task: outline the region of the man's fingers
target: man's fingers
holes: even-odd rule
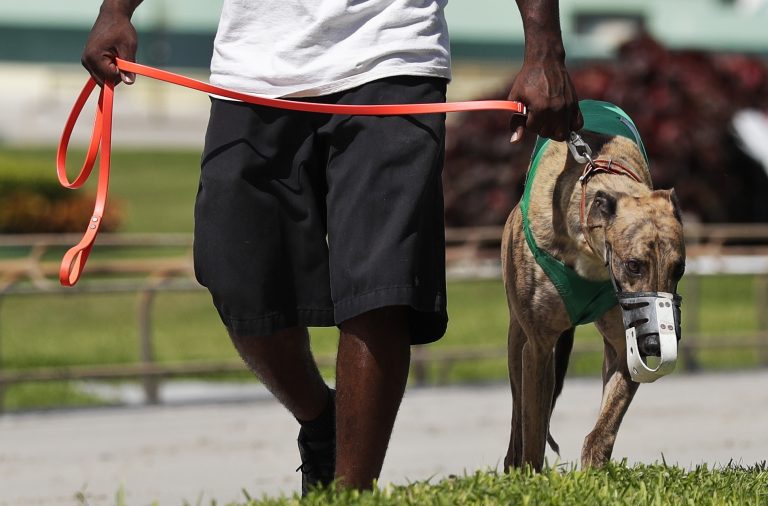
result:
[[[103,80],[99,72],[97,72],[93,64],[91,59],[85,55],[82,56],[81,63],[83,66],[89,73],[99,86],[103,86]]]
[[[120,71],[120,75],[121,79],[125,84],[130,85],[134,83],[135,81],[135,74],[131,72],[126,72]]]
[[[530,107],[528,110],[528,115],[524,124],[526,129],[542,137],[548,138],[558,141],[563,141],[567,139],[571,131],[577,131],[581,129],[583,125],[583,119],[576,103],[575,107],[564,108],[560,107],[549,109],[541,109],[534,112]]]
[[[105,74],[105,78],[111,78],[112,82],[116,84],[120,82],[121,78],[121,73],[118,68],[112,57],[110,57],[105,65],[103,66]]]
[[[521,141],[525,130],[524,127],[521,126],[516,128],[511,137],[510,140],[511,143],[517,143]]]
[[[97,83],[101,86],[108,80],[117,83],[120,79],[120,73],[115,63],[112,55],[105,53],[101,53],[96,56],[90,55],[83,55],[82,63]]]
[[[514,143],[519,142],[522,138],[524,133],[527,117],[523,115],[517,114],[513,114],[510,120],[510,130],[513,132],[509,142]]]
[[[577,102],[576,104],[576,114],[572,118],[571,127],[571,131],[577,132],[582,129],[584,124],[584,120]]]
[[[526,129],[540,136],[544,137],[548,137],[547,125],[543,117],[543,113],[540,111],[533,111],[529,107],[525,125]]]
[[[564,141],[568,139],[569,133],[570,132],[567,132],[561,128],[557,128],[549,137],[554,140],[557,141]]]

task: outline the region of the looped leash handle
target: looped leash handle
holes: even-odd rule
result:
[[[73,286],[79,279],[94,244],[103,219],[108,193],[111,146],[111,134],[114,93],[114,83],[108,82],[101,88],[89,146],[83,165],[77,177],[71,183],[67,177],[66,162],[67,148],[76,122],[85,104],[96,86],[96,82],[91,77],[86,83],[76,101],[66,123],[57,151],[57,174],[59,181],[65,188],[72,189],[80,188],[91,174],[97,156],[100,152],[97,190],[94,209],[83,237],[80,242],[65,253],[59,269],[59,281],[64,286]]]
[[[90,176],[99,152],[99,171],[96,201],[86,232],[79,243],[65,253],[58,273],[62,286],[73,286],[79,279],[98,234],[107,201],[110,164],[112,117],[114,96],[114,83],[107,81],[101,89],[90,142],[85,161],[77,177],[71,183],[67,177],[66,164],[67,148],[76,122],[86,102],[96,86],[96,82],[91,77],[86,83],[76,101],[65,125],[57,152],[57,174],[61,185],[72,190],[81,187]],[[226,89],[180,75],[117,58],[115,62],[120,70],[134,73],[210,94],[258,105],[288,110],[316,113],[377,116],[406,115],[488,110],[502,110],[517,114],[527,115],[526,107],[520,102],[497,100],[439,103],[377,105],[322,104],[257,96]]]

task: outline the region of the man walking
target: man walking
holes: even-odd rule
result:
[[[213,98],[195,210],[195,267],[198,280],[206,286],[237,350],[256,375],[298,421],[303,489],[337,479],[340,486],[367,489],[379,475],[408,375],[411,345],[437,341],[447,326],[441,174],[444,150],[444,115],[356,117],[290,112]],[[224,0],[211,66],[211,84],[259,95],[338,104],[443,102],[450,73],[448,34],[443,12],[446,0]],[[519,140],[525,127],[537,134],[561,140],[582,124],[575,92],[567,74],[556,0],[517,0],[526,32],[525,61],[508,97],[527,104],[529,115],[513,124],[512,141]],[[137,35],[129,19],[142,0],[104,0],[83,54],[83,64],[99,83],[109,80],[132,83],[135,76],[118,72],[113,58],[135,59]],[[313,359],[307,327],[336,325],[340,328],[335,391],[326,386]]]

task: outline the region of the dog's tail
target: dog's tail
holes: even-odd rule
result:
[[[575,327],[571,327],[560,335],[555,345],[555,354],[554,358],[555,364],[555,384],[551,406],[550,415],[550,420],[558,397],[562,391],[564,382],[574,341]],[[559,455],[559,446],[554,439],[548,430],[547,441],[552,450]]]

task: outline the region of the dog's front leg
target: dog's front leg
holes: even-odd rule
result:
[[[529,338],[523,348],[523,371],[522,386],[523,410],[522,415],[523,465],[529,465],[538,472],[543,466],[555,380],[553,343],[555,339],[546,339],[541,336],[533,336],[529,334]]]
[[[596,322],[596,326],[604,338],[603,391],[600,413],[593,429],[585,439],[581,458],[583,467],[600,467],[610,460],[618,430],[625,414],[637,390],[639,384],[631,380],[626,361],[626,345],[620,309],[616,307]]]

